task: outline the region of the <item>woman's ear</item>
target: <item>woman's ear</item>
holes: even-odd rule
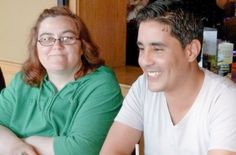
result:
[[[192,41],[192,42],[188,44],[186,48],[187,56],[189,61],[195,61],[200,53],[201,49],[201,44],[199,40],[195,39],[193,40]]]

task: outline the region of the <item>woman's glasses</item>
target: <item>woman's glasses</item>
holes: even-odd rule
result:
[[[78,37],[66,36],[62,36],[59,38],[55,38],[51,36],[46,36],[48,37],[42,37],[37,41],[43,46],[53,46],[57,40],[62,44],[65,45],[71,45],[73,44],[78,40],[80,39]]]

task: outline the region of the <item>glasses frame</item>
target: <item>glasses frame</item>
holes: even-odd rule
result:
[[[49,47],[54,46],[57,40],[61,43],[60,44],[66,45],[70,45],[75,44],[76,41],[81,39],[78,37],[63,36],[58,38],[57,38],[50,36],[51,37],[47,37],[53,39],[52,42],[48,43],[49,44],[44,44],[42,39],[45,39],[43,37],[37,40],[37,42],[39,42],[41,46]],[[70,38],[71,39],[71,43],[67,43],[63,40],[66,38]]]

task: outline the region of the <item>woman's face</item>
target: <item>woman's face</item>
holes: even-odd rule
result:
[[[81,54],[82,56],[81,44],[80,40],[78,38],[78,33],[75,24],[71,18],[64,16],[58,16],[54,17],[49,17],[43,20],[39,26],[38,39],[39,40],[46,42],[52,40],[54,40],[51,45],[46,44],[46,45],[41,42],[37,41],[37,48],[39,59],[41,63],[44,67],[49,75],[52,74],[65,74],[73,76],[76,71],[77,71],[81,64]],[[72,39],[73,41],[70,40]]]

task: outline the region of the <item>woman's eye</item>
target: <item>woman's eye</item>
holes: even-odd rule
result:
[[[60,38],[64,41],[71,40],[72,38],[73,37],[65,36]]]
[[[52,37],[43,37],[39,40],[46,42],[44,41],[51,41],[55,39]]]

